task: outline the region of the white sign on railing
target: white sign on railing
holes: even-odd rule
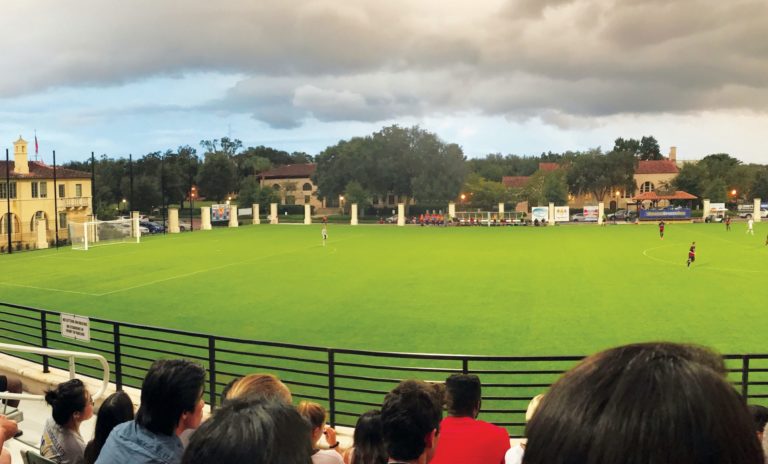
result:
[[[90,333],[89,318],[87,317],[70,314],[62,314],[60,315],[61,335],[64,337],[83,341],[90,342]]]

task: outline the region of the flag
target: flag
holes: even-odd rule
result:
[[[37,136],[35,132],[35,153],[36,157],[37,157],[39,149]]]

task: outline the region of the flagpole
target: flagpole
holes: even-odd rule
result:
[[[11,224],[12,217],[11,213],[10,196],[10,170],[9,155],[9,151],[6,147],[6,189],[7,207],[8,211],[5,217],[6,218],[8,239],[8,253],[11,254],[12,252],[12,242],[11,233],[12,229]]]

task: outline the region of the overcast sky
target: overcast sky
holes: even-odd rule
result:
[[[610,150],[616,137],[656,136],[664,152],[677,145],[679,159],[697,159],[711,153],[726,152],[746,162],[768,163],[768,0],[753,0],[303,0],[6,0],[2,1],[0,48],[3,65],[0,83],[0,146],[10,148],[19,135],[32,142],[36,128],[43,159],[48,163],[55,148],[59,160],[83,160],[93,151],[116,157],[160,151],[227,135],[242,140],[245,146],[262,145],[314,154],[342,139],[365,135],[391,124],[418,125],[462,146],[468,158],[492,153],[534,155],[547,151],[582,150],[599,146]]]

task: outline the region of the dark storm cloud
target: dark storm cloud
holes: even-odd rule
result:
[[[87,0],[29,2],[13,0],[4,8],[4,24],[14,31],[0,38],[0,54],[15,71],[0,74],[0,99],[62,87],[108,86],[160,76],[182,76],[191,71],[213,71],[247,76],[223,97],[202,107],[226,113],[246,113],[274,127],[294,128],[310,117],[323,121],[376,121],[400,117],[469,112],[518,118],[534,117],[566,123],[572,118],[621,114],[678,113],[740,109],[763,112],[768,99],[765,77],[768,73],[768,2],[761,0],[718,1],[714,0],[490,0],[475,2],[425,0],[359,1],[354,2],[282,0],[206,2],[201,0],[108,2]]]

